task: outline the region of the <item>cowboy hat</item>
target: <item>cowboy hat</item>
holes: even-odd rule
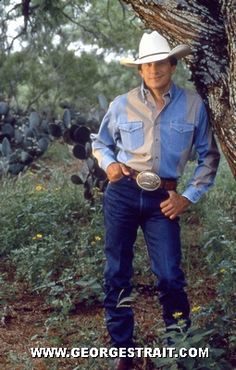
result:
[[[153,33],[144,33],[140,41],[139,48],[139,55],[137,59],[131,59],[127,58],[120,60],[120,64],[131,67],[142,64],[147,63],[163,60],[171,56],[177,59],[184,57],[192,52],[188,45],[182,44],[177,46],[171,50],[169,45],[166,39],[156,31],[151,32]]]

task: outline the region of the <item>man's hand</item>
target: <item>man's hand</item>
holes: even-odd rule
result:
[[[107,171],[106,171],[109,181],[113,182],[117,181],[123,177],[124,176],[129,176],[131,173],[130,169],[125,165],[121,163],[115,162],[113,163],[112,163],[107,167]]]
[[[164,214],[166,216],[173,220],[174,219],[179,215],[186,210],[191,203],[187,198],[181,195],[180,195],[173,191],[168,191],[169,195],[169,198],[160,204],[161,210]]]

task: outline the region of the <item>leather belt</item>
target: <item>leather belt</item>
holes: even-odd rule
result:
[[[177,187],[177,181],[173,179],[166,179],[160,178],[160,181],[157,188],[162,189],[164,189],[170,191],[175,191]],[[137,181],[137,178],[140,174],[146,172],[144,171],[140,172],[136,170],[130,168],[130,177],[136,181],[139,186],[139,181]],[[151,190],[153,189],[148,189]],[[148,170],[147,172],[149,172]]]

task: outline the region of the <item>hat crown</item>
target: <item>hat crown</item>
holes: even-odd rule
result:
[[[139,59],[141,59],[148,56],[156,54],[169,54],[171,49],[166,39],[156,31],[151,32],[153,33],[144,33],[140,41],[139,48]]]
[[[142,64],[155,62],[160,61],[166,59],[170,57],[175,57],[177,60],[188,55],[192,52],[190,47],[186,44],[182,44],[175,47],[171,50],[167,40],[161,35],[156,31],[151,32],[153,33],[144,33],[140,41],[139,48],[139,56],[136,60],[134,59],[125,58],[120,61],[120,63],[127,66],[132,67]]]

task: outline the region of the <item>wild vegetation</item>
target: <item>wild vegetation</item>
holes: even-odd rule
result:
[[[102,193],[96,188],[94,203],[84,200],[84,188],[71,182],[70,177],[79,171],[82,162],[73,157],[67,145],[61,139],[50,144],[48,151],[35,163],[14,178],[8,174],[1,178],[0,217],[0,354],[0,368],[6,370],[18,369],[31,370],[87,369],[106,370],[110,360],[89,358],[58,358],[32,359],[30,352],[30,347],[105,347],[109,345],[103,319],[103,276],[104,261],[103,246],[104,235],[102,209]],[[0,101],[6,102],[16,115],[29,117],[32,110],[44,115],[52,122],[57,121],[62,109],[68,106],[77,112],[80,117],[101,119],[101,109],[105,109],[104,95],[108,103],[117,95],[137,85],[140,81],[135,71],[119,66],[118,58],[136,53],[139,39],[144,27],[138,18],[120,1],[90,1],[6,0],[0,3],[1,18],[0,51]],[[181,326],[181,313],[178,313],[178,330],[171,333],[176,347],[206,347],[210,349],[209,358],[176,358],[140,359],[139,364],[135,359],[136,368],[146,370],[158,369],[233,369],[236,365],[234,350],[236,344],[235,321],[235,288],[236,262],[235,258],[236,222],[236,202],[235,181],[223,157],[215,186],[201,201],[182,216],[183,267],[186,272],[192,311],[192,326],[189,332],[183,332]],[[166,337],[160,313],[154,279],[150,269],[144,241],[140,233],[137,241],[134,265],[134,307],[137,318],[136,335],[140,346],[161,347],[165,343]],[[178,64],[177,83],[193,88],[190,74],[184,64]],[[190,175],[192,163],[179,187],[183,187]]]
[[[73,184],[70,180],[70,172],[79,167],[64,144],[57,143],[53,145],[35,167],[16,178],[4,178],[1,183],[0,232],[1,257],[4,262],[1,266],[1,313],[3,328],[13,330],[15,321],[13,311],[16,303],[14,298],[17,291],[23,283],[25,297],[34,296],[40,297],[41,304],[48,309],[41,312],[41,320],[44,330],[34,327],[34,335],[30,338],[24,338],[28,351],[23,352],[6,350],[3,357],[6,365],[13,369],[16,363],[20,364],[22,369],[35,369],[37,362],[30,358],[29,347],[50,345],[82,347],[94,345],[101,347],[108,346],[108,339],[105,335],[101,305],[103,296],[102,283],[102,274],[104,265],[103,246],[104,231],[101,204],[102,195],[98,190],[94,206],[84,199],[81,187]],[[235,362],[233,351],[236,337],[234,332],[235,288],[236,261],[234,252],[236,231],[235,222],[236,196],[234,189],[234,181],[224,159],[215,186],[204,199],[185,214],[182,220],[183,234],[183,265],[189,281],[189,292],[192,304],[193,325],[188,333],[172,331],[176,347],[210,347],[210,357],[203,359],[184,358],[180,359],[154,359],[142,364],[142,369],[154,369],[154,365],[168,369],[213,369],[232,369]],[[143,239],[140,233],[136,248],[134,283],[135,308],[140,322],[136,330],[141,346],[161,346],[165,338],[163,326],[159,313],[155,317],[156,299],[155,283],[150,269]],[[84,359],[81,365],[83,369],[95,368],[106,369],[106,362],[101,360],[99,365],[91,365],[93,359]],[[61,360],[45,360],[45,369],[61,369]],[[80,362],[74,359],[73,365],[69,362],[63,364],[63,368],[76,369]],[[143,308],[143,299],[151,300],[150,307]],[[87,315],[95,315],[96,319],[85,320]],[[78,334],[71,338],[71,330]],[[181,313],[178,327],[181,327]],[[79,324],[75,318],[79,318]]]

